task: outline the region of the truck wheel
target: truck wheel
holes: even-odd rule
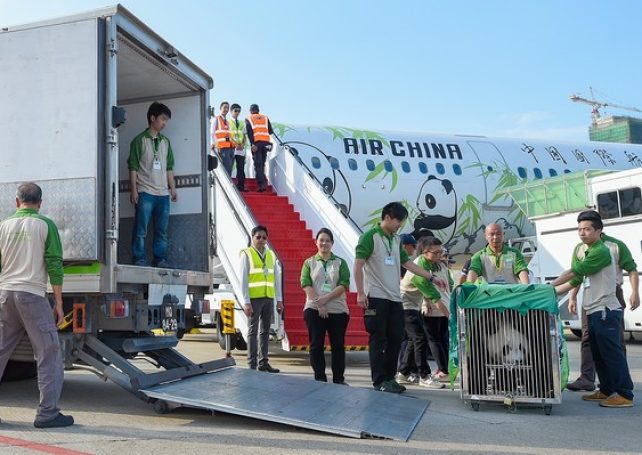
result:
[[[238,331],[237,330],[236,339],[236,349],[241,350],[247,350],[247,343],[246,341]]]
[[[580,338],[581,340],[582,333],[581,329],[571,329],[571,333],[578,338]]]
[[[9,360],[6,367],[3,375],[0,382],[5,381],[16,381],[30,379],[37,377],[37,365],[35,362],[31,362],[13,361]]]
[[[222,331],[223,327],[222,319],[219,312],[217,315],[217,321],[216,330],[218,342],[221,349],[226,349],[225,340],[225,335]],[[230,336],[230,350],[236,349],[237,344],[238,336],[239,335],[235,334]]]

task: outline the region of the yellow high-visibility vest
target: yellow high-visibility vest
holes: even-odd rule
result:
[[[275,298],[275,256],[271,250],[267,249],[265,256],[265,261],[262,260],[257,250],[253,247],[249,247],[241,251],[248,255],[249,263],[250,267],[248,277],[250,299],[261,298]]]

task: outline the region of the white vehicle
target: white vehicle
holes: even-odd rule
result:
[[[595,209],[601,214],[604,224],[604,233],[619,239],[628,246],[638,267],[642,267],[642,246],[640,232],[642,228],[642,168],[633,170],[612,172],[598,171],[581,172],[539,182],[533,182],[507,189],[505,193],[511,195],[525,214],[535,224],[537,250],[529,264],[538,282],[550,282],[570,267],[573,250],[579,241],[577,233],[577,216],[582,210]],[[624,313],[625,330],[631,332],[642,332],[642,310],[631,311],[627,306],[631,290],[628,273],[624,271],[623,290],[627,308]],[[581,331],[581,322],[577,315],[569,314],[567,307],[567,295],[560,299],[560,312],[564,325],[570,328],[578,336]],[[581,306],[582,291],[578,295],[578,305]]]

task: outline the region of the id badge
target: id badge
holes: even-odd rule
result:
[[[393,256],[387,256],[384,260],[384,264],[387,266],[393,266],[395,265],[395,261]]]
[[[583,280],[582,287],[585,289],[590,287],[590,279],[587,275]]]
[[[330,283],[324,283],[322,287],[322,292],[328,294],[326,293],[330,293],[332,291],[332,287]]]
[[[159,159],[154,159],[153,162],[153,170],[159,171],[162,169],[161,162]]]

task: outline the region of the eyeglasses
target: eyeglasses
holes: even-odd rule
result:
[[[431,251],[432,250],[427,250],[424,252],[432,254],[439,255],[443,254],[443,250]]]
[[[233,112],[238,113],[241,111],[238,109],[234,109]]]
[[[254,238],[258,240],[267,240],[268,237],[264,235],[255,235]]]

